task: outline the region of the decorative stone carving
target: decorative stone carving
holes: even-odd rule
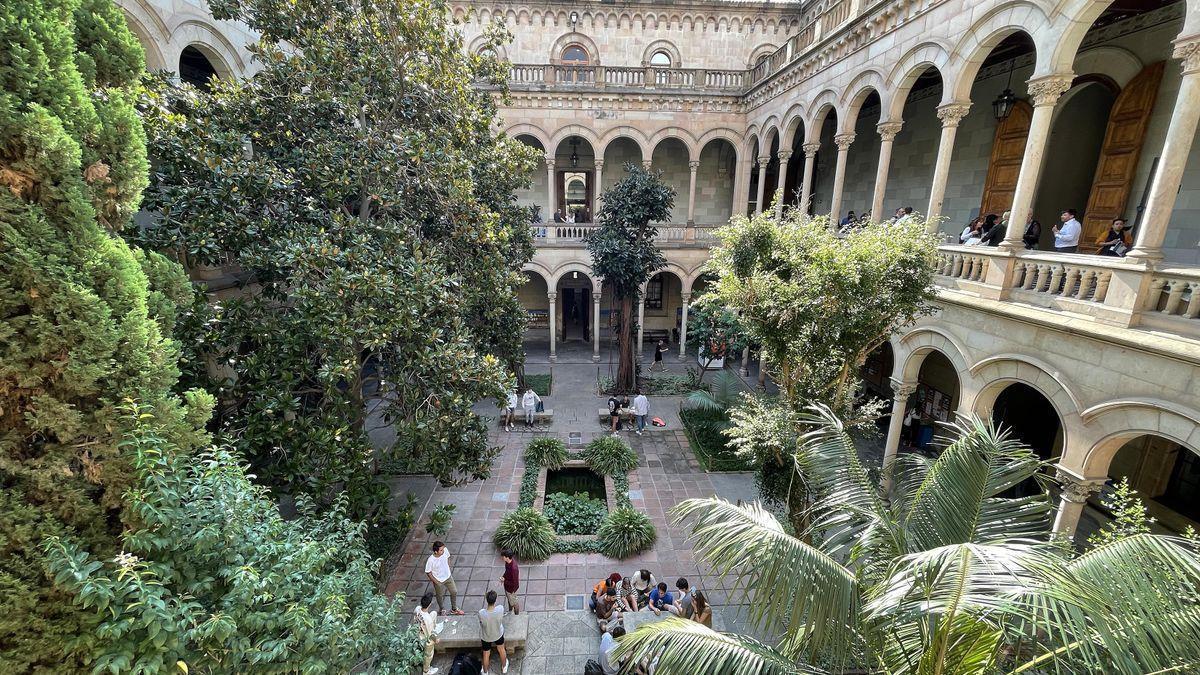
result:
[[[547,169],[553,170],[555,167],[555,158],[547,156],[545,157],[545,161]]]
[[[652,160],[644,159],[642,161],[642,165],[645,170],[650,171],[652,167]]]
[[[555,292],[549,292],[548,294],[547,292],[547,297],[550,302],[554,302],[555,301],[557,297],[557,293]]]
[[[891,378],[889,383],[894,395],[897,400],[905,400],[915,392],[917,387],[917,383],[907,383]]]
[[[768,155],[761,155],[756,160],[758,167],[765,167],[770,161],[771,157]]]
[[[777,153],[777,157],[780,162],[787,162],[793,154],[791,150],[782,150]]]
[[[942,121],[943,127],[957,127],[961,120],[965,118],[971,107],[971,103],[952,103],[937,107],[937,117]]]
[[[604,166],[604,160],[599,158],[594,160],[594,165],[596,170],[602,170]]]
[[[1062,486],[1061,497],[1067,501],[1080,504],[1085,503],[1091,495],[1098,493],[1103,485],[1102,481],[1092,480],[1082,480],[1060,469],[1056,476]]]
[[[856,137],[854,133],[844,133],[835,135],[834,142],[839,151],[843,152],[848,151],[848,149],[855,139]]]
[[[690,160],[689,163],[689,168],[693,173],[697,171],[701,163],[697,160]]]
[[[888,142],[892,142],[901,130],[903,125],[903,122],[887,122],[878,124],[876,128],[880,136],[882,141]]]
[[[1182,71],[1184,75],[1192,74],[1200,71],[1200,38],[1193,38],[1189,40],[1176,42],[1173,51],[1172,56],[1182,60]]]
[[[802,145],[802,149],[807,159],[808,158],[813,158],[820,148],[820,142],[813,142],[811,143],[806,143]]]
[[[1062,95],[1071,88],[1074,76],[1069,74],[1052,75],[1029,81],[1028,86],[1029,95],[1035,107],[1053,106]]]

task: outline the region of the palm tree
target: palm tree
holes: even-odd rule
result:
[[[685,402],[690,407],[708,411],[725,412],[738,401],[740,392],[742,388],[739,379],[732,373],[726,370],[720,370],[714,377],[710,390],[699,389],[688,394]]]
[[[1200,666],[1200,561],[1193,541],[1139,533],[1080,553],[1050,535],[1051,502],[1048,493],[1014,499],[1002,495],[1028,478],[1042,479],[1042,464],[1034,454],[988,424],[972,419],[955,428],[955,438],[936,460],[908,456],[896,466],[895,486],[887,495],[859,460],[851,439],[827,408],[812,408],[804,414],[810,432],[800,438],[795,459],[797,473],[817,495],[807,515],[810,530],[790,535],[775,517],[755,503],[740,507],[720,499],[689,499],[672,509],[675,519],[689,522],[697,556],[721,575],[732,575],[752,599],[749,616],[755,628],[780,637],[771,645],[746,636],[720,633],[680,618],[646,625],[621,639],[616,656],[635,662],[657,660],[656,674],[719,673],[733,675],[843,672],[847,670],[920,675],[1195,672]]]

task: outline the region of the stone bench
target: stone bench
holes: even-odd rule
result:
[[[622,615],[621,625],[625,628],[626,632],[630,633],[634,631],[640,626],[661,621],[677,615],[664,611],[657,615],[653,612],[648,610],[641,610],[637,612],[627,612]],[[714,630],[722,631],[723,627],[720,621],[720,617],[714,608],[713,617],[713,626]]]
[[[444,624],[435,647],[436,653],[454,649],[466,649],[479,650],[481,646],[479,620],[477,612],[469,612],[463,616],[441,616],[437,619]],[[519,648],[523,648],[526,641],[528,630],[528,613],[523,613],[518,615],[507,614],[504,618],[504,636],[506,649],[511,652]]]
[[[548,425],[552,423],[553,419],[553,410],[548,408],[540,412],[534,412],[534,423]],[[523,409],[518,408],[513,417],[513,425],[523,425],[525,421],[525,413]],[[500,426],[504,426],[504,416],[502,411],[501,414],[497,417],[497,421]]]
[[[618,412],[622,422],[634,422],[636,418],[632,409],[620,409]],[[610,422],[610,414],[607,407],[598,408],[599,421],[606,426],[608,426]]]

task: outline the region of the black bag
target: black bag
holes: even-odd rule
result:
[[[463,652],[459,652],[455,657],[449,671],[449,675],[481,675],[482,664],[474,655]]]
[[[539,413],[544,412],[544,405],[543,401],[539,400],[536,404],[535,411]]]
[[[585,663],[584,675],[604,675],[603,669],[600,663],[594,659],[590,659]]]

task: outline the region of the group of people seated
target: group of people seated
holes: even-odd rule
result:
[[[676,580],[674,591],[670,590],[667,583],[658,581],[652,573],[645,569],[641,569],[626,577],[615,572],[601,580],[593,587],[589,605],[599,621],[602,634],[599,664],[606,675],[613,675],[619,671],[619,665],[609,661],[609,651],[616,645],[616,639],[626,634],[621,618],[628,613],[641,611],[652,612],[657,616],[666,613],[695,621],[712,628],[712,609],[703,591],[691,587],[687,579],[682,577]],[[640,664],[636,672],[653,672],[652,664]]]

